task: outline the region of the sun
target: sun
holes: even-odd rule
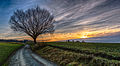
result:
[[[83,35],[81,38],[88,38],[88,37]]]
[[[88,35],[87,37],[88,33],[89,32],[85,32],[81,37],[82,38],[88,38]]]

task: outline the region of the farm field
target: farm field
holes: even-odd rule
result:
[[[120,64],[120,44],[118,43],[87,43],[73,42],[75,43],[71,42],[47,42],[47,46],[44,47],[40,49],[37,49],[35,52],[39,54],[41,56],[52,61],[58,63],[56,64],[60,64],[60,66],[75,66],[73,65],[78,66],[104,66],[102,65],[111,66],[109,65],[116,66],[114,65],[119,66]]]
[[[20,47],[24,45],[23,44],[11,43],[4,42],[0,42],[0,64],[3,64],[7,58],[8,58],[11,53]]]
[[[113,57],[113,59],[118,60],[120,60],[120,44],[118,43],[87,43],[73,42],[75,43],[71,42],[48,42],[50,43],[46,43],[49,45],[59,47],[66,48],[64,49],[68,48],[68,51],[70,49],[74,51],[77,51],[82,53],[95,54],[101,54],[99,53]]]

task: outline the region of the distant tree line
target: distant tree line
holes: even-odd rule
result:
[[[31,41],[29,40],[13,40],[9,39],[11,40],[0,39],[0,42],[19,42],[24,43],[28,41]]]
[[[66,42],[79,42],[81,41],[70,40],[66,40]],[[83,40],[80,42],[85,43],[85,41]]]

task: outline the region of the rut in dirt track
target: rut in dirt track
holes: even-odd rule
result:
[[[11,57],[9,66],[58,66],[54,63],[44,59],[37,55],[33,53],[32,52],[30,49],[26,49],[24,46],[23,48],[17,51],[13,57]]]

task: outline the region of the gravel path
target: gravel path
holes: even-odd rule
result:
[[[32,52],[30,49],[26,49],[24,46],[23,48],[17,51],[13,57],[11,57],[9,66],[57,66],[57,65],[51,62],[44,59],[37,55],[33,53]]]

